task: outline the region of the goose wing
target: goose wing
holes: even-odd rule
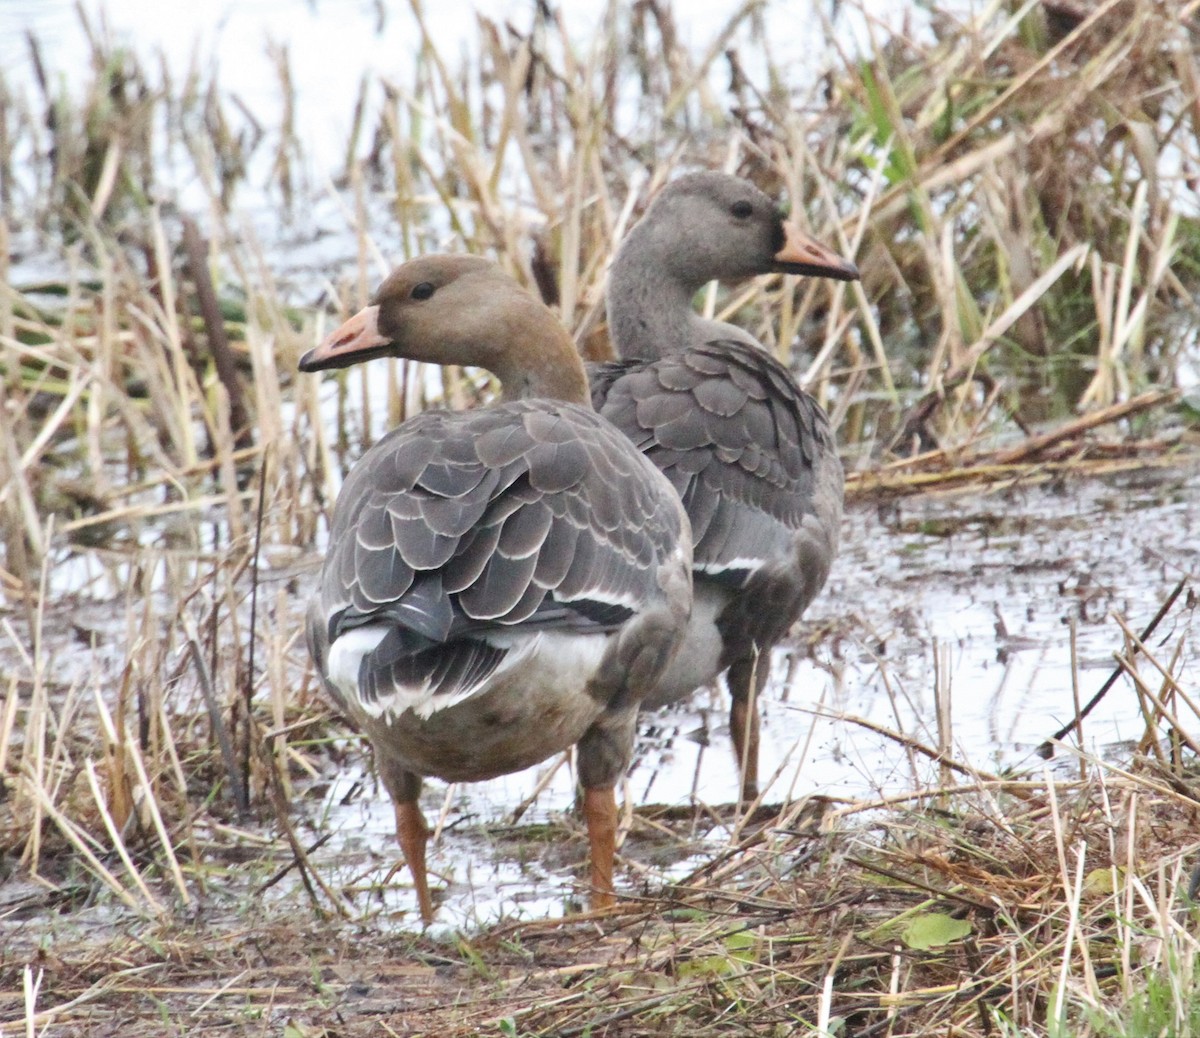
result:
[[[618,361],[588,367],[595,409],[620,429],[666,475],[682,499],[693,531],[695,571],[734,588],[743,587],[767,561],[790,556],[798,531],[831,515],[834,538],[841,505],[842,471],[826,416],[814,400],[800,389],[786,368],[767,352],[741,342],[722,340],[698,345],[653,361]]]
[[[687,545],[686,521],[669,485],[617,430],[585,407],[521,400],[472,412],[427,412],[403,424],[366,453],[347,478],[336,506],[317,605],[311,615],[309,636],[324,671],[330,646],[357,645],[358,694],[365,708],[405,685],[448,703],[470,694],[517,648],[517,636],[550,630],[591,633],[614,630],[663,599],[660,567]]]

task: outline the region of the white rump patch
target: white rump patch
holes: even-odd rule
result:
[[[520,667],[523,693],[536,697],[542,689],[558,694],[575,691],[581,694],[598,667],[607,646],[608,636],[558,632],[539,632],[498,630],[485,636],[483,641],[509,651],[496,670],[483,681],[452,694],[432,694],[427,683],[380,689],[378,697],[372,701],[365,700],[360,693],[358,675],[363,658],[377,647],[390,628],[381,626],[366,626],[353,629],[340,636],[331,646],[328,659],[328,679],[347,699],[371,717],[393,719],[410,710],[421,720],[486,691],[502,681],[510,680],[509,673]]]
[[[346,702],[359,704],[370,711],[367,704],[361,702],[358,679],[361,663],[364,657],[376,649],[391,628],[383,626],[364,626],[351,629],[337,638],[330,647],[328,655],[327,678],[342,694]]]

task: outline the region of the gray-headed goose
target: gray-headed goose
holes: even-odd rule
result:
[[[843,495],[843,474],[827,419],[818,404],[798,387],[790,372],[743,329],[702,318],[691,309],[694,295],[710,280],[784,272],[848,280],[859,277],[855,266],[803,234],[766,195],[747,182],[725,174],[701,173],[682,177],[666,186],[622,243],[610,271],[607,295],[609,327],[619,361],[589,367],[593,404],[663,471],[680,495],[693,528],[695,599],[686,643],[646,706],[660,705],[684,697],[725,670],[732,699],[731,732],[742,775],[741,797],[747,802],[757,795],[758,727],[757,699],[768,677],[770,654],[825,582],[837,547]]]
[[[523,769],[575,744],[589,838],[594,906],[611,902],[616,811],[613,789],[630,761],[639,702],[652,693],[685,632],[691,599],[691,536],[677,496],[662,474],[590,406],[584,370],[570,338],[552,313],[487,260],[464,256],[430,256],[403,264],[385,281],[373,301],[299,361],[304,372],[345,366],[382,355],[489,368],[502,382],[502,402],[470,412],[425,412],[405,422],[366,452],[348,475],[335,506],[328,551],[307,620],[310,651],[328,692],[369,738],[396,810],[398,834],[426,922],[433,912],[425,870],[426,826],[417,801],[423,775],[472,782]]]

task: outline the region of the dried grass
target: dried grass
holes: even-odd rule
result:
[[[235,200],[260,190],[294,209],[316,194],[304,181],[286,51],[274,54],[287,104],[272,118],[259,118],[198,70],[152,72],[92,25],[92,79],[84,97],[58,96],[46,69],[34,98],[0,88],[0,488],[0,696],[0,864],[10,875],[0,915],[0,1030],[18,1034],[278,1032],[293,1034],[1043,1034],[1197,1034],[1195,906],[1182,889],[1196,852],[1196,691],[1177,666],[1182,649],[1130,644],[1120,657],[1146,713],[1143,755],[1128,769],[1080,756],[1079,775],[983,776],[950,755],[949,719],[935,748],[892,737],[944,767],[942,785],[882,803],[788,804],[735,827],[735,841],[682,884],[653,885],[612,916],[498,926],[451,941],[397,934],[362,921],[376,892],[337,889],[291,822],[296,803],[340,765],[345,735],[317,695],[299,638],[300,587],[311,573],[339,473],[379,431],[435,396],[465,406],[489,387],[457,371],[436,385],[398,365],[385,398],[352,372],[325,404],[316,381],[291,378],[296,356],[332,316],[298,297],[231,213]],[[526,29],[479,18],[480,63],[458,69],[425,32],[412,81],[366,82],[349,127],[338,189],[351,246],[324,293],[339,313],[360,303],[388,257],[450,247],[492,254],[559,309],[589,356],[604,355],[603,277],[613,246],[672,168],[695,164],[733,169],[791,197],[797,217],[859,259],[861,287],[772,279],[704,296],[707,310],[742,322],[797,368],[836,417],[858,497],[1177,463],[1195,453],[1195,411],[1177,392],[1196,359],[1200,236],[1190,184],[1200,159],[1195,4],[1110,0],[1082,10],[1065,3],[990,4],[967,24],[935,8],[933,42],[876,29],[870,57],[846,55],[825,23],[828,67],[807,83],[774,66],[750,2],[700,54],[680,46],[673,8],[656,1],[612,8],[595,40],[579,42],[562,15],[542,8]],[[182,156],[207,197],[200,213],[160,206],[165,155]],[[918,949],[913,926],[942,914],[970,928],[941,947]],[[62,271],[50,282],[21,283],[21,258],[38,248]],[[639,820],[644,831],[686,844],[691,815]]]
[[[687,879],[604,915],[502,925],[455,940],[387,935],[311,916],[302,926],[254,909],[192,921],[179,911],[138,925],[56,940],[48,951],[25,950],[35,934],[19,930],[0,1015],[64,1033],[158,1033],[165,1020],[201,1033],[290,1023],[298,1034],[534,1034],[793,1033],[795,1028],[856,1035],[1124,1033],[1106,1028],[1154,977],[1179,986],[1173,1034],[1185,1034],[1186,1013],[1194,1014],[1195,908],[1184,893],[1188,864],[1197,852],[1195,799],[1174,791],[1175,775],[1149,766],[1134,775],[1088,759],[1085,779],[988,777],[913,794],[908,803],[797,804],[767,812],[733,845]],[[19,906],[23,912],[48,911],[52,895],[43,892]],[[28,990],[15,986],[21,970]]]

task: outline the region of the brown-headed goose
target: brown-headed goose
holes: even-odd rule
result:
[[[313,372],[387,355],[436,363],[482,366],[500,378],[503,394],[499,404],[467,412],[428,411],[404,422],[363,455],[347,477],[334,508],[329,547],[308,619],[309,648],[327,691],[369,738],[396,810],[398,834],[426,923],[433,913],[425,870],[426,825],[417,801],[423,775],[472,782],[529,767],[575,744],[589,840],[594,907],[611,903],[616,810],[614,787],[630,762],[637,712],[681,643],[691,603],[691,536],[678,497],[662,474],[590,405],[584,369],[568,334],[550,311],[490,262],[475,256],[429,256],[406,263],[390,274],[371,303],[300,360],[301,370]]]
[[[610,272],[607,293],[609,328],[619,360],[589,367],[593,404],[665,473],[681,497],[693,528],[695,598],[687,640],[647,707],[679,700],[725,671],[732,699],[731,732],[742,775],[742,800],[757,796],[758,728],[757,700],[769,673],[770,654],[824,584],[836,551],[843,500],[843,472],[825,413],[796,383],[790,372],[748,333],[734,326],[702,318],[691,309],[694,295],[708,282],[782,271],[851,281],[859,276],[855,266],[803,234],[763,192],[744,180],[715,172],[683,176],[666,186],[620,246]]]

